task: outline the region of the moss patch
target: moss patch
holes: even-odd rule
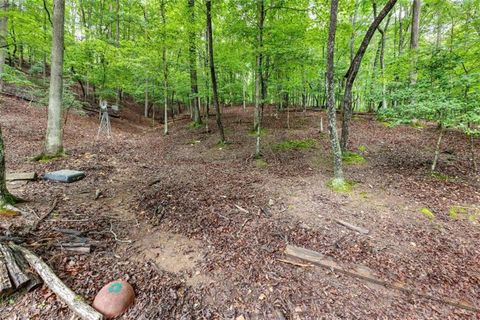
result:
[[[0,208],[0,216],[5,217],[16,217],[16,216],[20,215],[20,213],[16,211],[8,209],[2,208]]]
[[[367,147],[363,145],[361,145],[358,147],[358,151],[361,153],[365,153],[367,151]]]
[[[330,189],[335,192],[344,193],[349,192],[353,189],[354,183],[350,181],[344,180],[333,179],[329,181],[328,180],[327,187]]]
[[[61,159],[65,157],[66,156],[65,153],[61,152],[61,153],[55,155],[51,155],[43,154],[43,153],[32,158],[33,161],[36,161],[42,163],[47,163]]]
[[[435,219],[435,215],[430,209],[426,208],[422,208],[420,211],[421,215],[422,214],[430,220],[434,220]]]
[[[359,154],[358,153],[350,152],[346,152],[342,154],[342,160],[344,164],[353,165],[358,164],[362,164],[366,162],[365,158]]]
[[[261,159],[255,159],[255,164],[257,168],[263,169],[268,167],[268,163],[265,160]]]
[[[317,140],[313,139],[306,139],[302,140],[287,140],[280,143],[275,144],[271,147],[275,150],[279,151],[298,150],[302,150],[311,149],[315,148],[317,144]]]

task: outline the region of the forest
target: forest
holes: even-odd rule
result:
[[[477,319],[480,309],[480,0],[0,0],[0,319],[8,319],[440,319]]]

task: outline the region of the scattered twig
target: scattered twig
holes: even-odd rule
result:
[[[50,209],[34,223],[30,229],[30,232],[36,231],[41,223],[47,218],[48,218],[50,214],[54,211],[58,203],[58,199],[54,199],[53,203]]]
[[[110,223],[110,228],[109,232],[113,234],[114,238],[117,242],[124,243],[128,243],[128,244],[132,243],[132,240],[124,240],[118,239],[117,235],[116,234],[113,230],[113,225],[114,224]]]
[[[251,213],[247,210],[235,204],[233,205],[241,212],[246,213],[244,214],[248,214]]]

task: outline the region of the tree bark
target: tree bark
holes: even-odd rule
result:
[[[4,84],[3,77],[5,61],[8,48],[7,43],[7,15],[0,17],[0,93],[4,88]],[[8,7],[8,0],[3,0],[2,3],[3,10],[2,10],[4,14],[6,14]]]
[[[435,153],[431,169],[431,172],[435,172],[437,165],[440,153],[440,149],[442,140],[443,139],[444,131],[445,131],[443,127],[441,127],[436,146]]]
[[[207,25],[208,36],[209,58],[210,70],[212,86],[214,107],[216,112],[216,120],[219,131],[220,139],[220,143],[225,143],[225,138],[223,125],[221,120],[221,116],[219,102],[217,82],[214,60],[213,35],[212,25],[211,10],[211,0],[206,0]]]
[[[255,75],[255,99],[254,122],[254,129],[256,133],[256,141],[255,156],[259,157],[261,153],[261,148],[260,144],[261,136],[261,126],[263,106],[264,102],[263,100],[265,89],[264,91],[263,68],[263,36],[265,15],[264,0],[260,0],[257,5],[257,22],[258,26],[257,39],[256,70]]]
[[[367,31],[354,58],[351,63],[349,68],[345,76],[346,81],[345,84],[345,89],[342,103],[343,113],[341,147],[342,150],[346,150],[348,146],[349,128],[351,118],[353,110],[352,107],[352,93],[353,85],[361,65],[361,62],[375,31],[386,16],[394,6],[397,0],[389,0],[380,12],[374,19]]]
[[[190,18],[189,43],[189,57],[190,71],[191,93],[191,102],[193,109],[193,120],[197,125],[202,123],[200,112],[200,98],[198,94],[197,65],[196,43],[195,24],[195,0],[188,0],[188,6]]]
[[[3,206],[13,204],[14,201],[14,197],[9,193],[6,184],[6,178],[5,155],[5,148],[3,140],[1,126],[0,129],[0,208],[5,207]]]
[[[420,22],[421,0],[413,0],[412,7],[412,18],[411,31],[410,48],[412,52],[412,57],[410,75],[410,83],[415,84],[417,80],[417,74],[416,70],[417,60],[417,52],[419,41],[419,26]]]
[[[334,163],[334,185],[344,184],[344,180],[342,164],[342,154],[339,142],[337,131],[336,109],[335,102],[334,73],[334,62],[335,40],[337,24],[338,0],[331,0],[330,18],[327,53],[327,70],[326,74],[327,90],[328,125]]]
[[[45,154],[50,155],[57,155],[63,151],[61,123],[62,115],[63,78],[64,41],[64,22],[65,0],[54,0],[53,26],[52,47],[51,70],[51,75],[49,96],[48,115],[47,129],[45,150]]]
[[[164,135],[168,135],[169,131],[168,130],[168,68],[167,59],[166,36],[166,21],[165,4],[165,0],[161,0],[161,10],[162,28],[163,26],[162,33],[162,39],[163,43],[162,47],[162,53],[163,73],[164,77],[163,81],[164,99]]]

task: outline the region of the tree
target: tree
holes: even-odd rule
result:
[[[2,4],[3,14],[0,18],[0,92],[3,91],[4,81],[4,68],[7,51],[7,19],[8,19],[6,15],[8,7],[8,0],[3,0]]]
[[[412,51],[412,58],[410,76],[410,80],[412,84],[415,84],[417,80],[416,63],[416,59],[417,51],[419,43],[419,30],[420,20],[421,0],[413,0],[412,7],[412,16],[411,31],[410,48]]]
[[[397,0],[389,0],[380,12],[374,19],[367,31],[354,58],[351,63],[349,68],[345,76],[345,88],[342,102],[343,114],[342,128],[341,147],[344,152],[347,148],[348,144],[350,120],[353,112],[352,103],[352,93],[353,85],[360,68],[363,57],[376,30],[380,24],[394,6]]]
[[[195,28],[195,0],[188,0],[189,15],[190,19],[189,42],[189,58],[190,70],[191,92],[191,104],[193,108],[193,119],[194,123],[198,124],[202,123],[200,112],[200,99],[198,90],[197,67],[196,39]]]
[[[327,48],[327,69],[326,73],[327,87],[328,124],[333,158],[334,170],[334,178],[332,181],[332,186],[336,189],[341,189],[345,184],[342,165],[342,155],[337,132],[336,109],[335,103],[334,72],[334,61],[335,41],[337,22],[338,0],[331,0],[330,18]]]
[[[54,0],[53,26],[51,64],[51,74],[49,96],[47,129],[45,149],[45,155],[51,156],[55,156],[63,152],[62,133],[61,124],[62,116],[63,79],[64,47],[64,24],[65,0]]]
[[[16,201],[15,197],[10,194],[6,186],[6,179],[5,156],[5,148],[2,134],[1,125],[0,127],[0,209],[4,208],[5,206],[14,204]]]
[[[212,25],[211,8],[211,0],[206,0],[206,15],[208,40],[209,60],[211,80],[212,86],[214,107],[216,112],[216,122],[218,127],[220,138],[220,143],[225,143],[225,138],[223,125],[221,119],[221,115],[219,103],[217,79],[214,60],[213,35]]]

